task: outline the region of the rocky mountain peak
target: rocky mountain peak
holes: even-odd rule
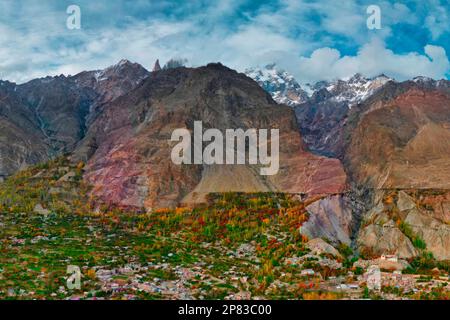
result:
[[[144,67],[137,63],[134,63],[126,59],[122,59],[117,63],[102,70],[96,71],[94,75],[97,81],[104,81],[112,78],[121,77],[141,79],[144,76],[148,76],[148,71]]]
[[[438,83],[439,82],[431,78],[424,76],[417,76],[412,79],[413,82],[419,85],[424,86],[429,86],[433,87],[437,85]]]
[[[163,70],[171,69],[175,68],[184,67],[188,62],[188,60],[187,59],[177,58],[173,58],[166,62],[166,63],[163,68]]]
[[[336,102],[345,102],[350,107],[361,102],[371,95],[378,89],[388,82],[394,80],[383,74],[372,78],[364,77],[362,74],[358,73],[346,79],[338,79],[330,81],[320,81],[312,84],[308,83],[301,86],[292,75],[280,68],[274,63],[265,65],[263,68],[250,68],[245,70],[245,74],[254,79],[262,87],[271,94],[275,101],[294,107],[310,101],[322,101],[327,99],[331,99]],[[325,93],[323,90],[329,91]]]
[[[392,80],[394,79],[389,77],[383,73],[382,73],[377,76],[373,78],[376,79],[384,79],[390,81],[388,80]]]
[[[152,72],[156,72],[161,70],[161,65],[160,67],[159,59],[157,59],[152,70]]]
[[[314,84],[307,84],[313,94],[311,96],[313,101],[317,101],[318,96],[322,97],[321,101],[325,99],[330,99],[336,102],[343,102],[348,105],[349,108],[363,101],[388,82],[394,80],[382,74],[372,78],[367,78],[358,73],[347,79],[341,79],[330,81],[320,81]],[[323,90],[329,91],[329,94],[324,94]]]
[[[87,88],[94,91],[98,97],[93,107],[115,99],[134,88],[150,75],[150,72],[141,65],[122,58],[118,63],[117,63],[102,70],[86,71],[80,73],[70,78],[76,83],[79,88]]]
[[[291,106],[295,106],[305,102],[308,98],[308,94],[295,79],[293,75],[290,74],[282,69],[278,68],[276,64],[272,63],[273,64],[268,64],[262,68],[249,68],[244,71],[246,75],[253,79],[268,92],[272,95],[273,99],[279,103],[285,104]]]
[[[0,90],[6,90],[15,89],[17,85],[15,84],[17,83],[12,82],[5,80],[7,81],[0,80]]]
[[[346,82],[350,84],[355,84],[364,83],[368,81],[362,74],[358,73],[356,73]]]
[[[432,78],[424,76],[418,76],[411,79],[415,82],[430,82],[435,81]]]
[[[115,65],[119,66],[130,65],[134,64],[132,62],[127,59],[122,59]]]

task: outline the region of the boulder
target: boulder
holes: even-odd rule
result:
[[[342,258],[341,254],[331,245],[324,241],[324,240],[320,238],[316,238],[311,240],[305,245],[312,251],[310,252],[316,255],[319,255],[323,253],[326,254],[330,254],[338,258]]]
[[[403,191],[399,191],[398,195],[397,206],[400,211],[404,211],[414,209],[412,208],[416,208],[416,204],[413,198],[408,195]]]

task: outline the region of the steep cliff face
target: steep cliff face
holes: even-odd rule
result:
[[[344,190],[346,177],[339,160],[316,156],[305,151],[297,126],[293,111],[287,106],[277,105],[268,94],[249,78],[219,64],[212,64],[197,69],[178,68],[153,73],[142,85],[107,105],[92,124],[75,153],[77,158],[88,160],[85,179],[94,186],[93,193],[105,201],[125,206],[132,206],[149,208],[176,205],[179,201],[189,203],[203,201],[208,192],[233,191],[278,191],[302,193],[336,193]],[[261,176],[257,166],[243,165],[176,165],[171,162],[170,154],[173,144],[169,143],[172,131],[178,128],[186,128],[192,131],[194,121],[202,121],[204,128],[231,129],[271,129],[276,128],[280,130],[280,172],[273,176]]]
[[[20,85],[7,82],[0,82],[0,176],[5,177],[29,165],[45,161],[60,154],[72,152],[77,144],[84,136],[90,122],[95,118],[102,106],[136,87],[150,73],[141,66],[125,60],[104,70],[83,72],[77,75],[68,77],[61,76],[36,79]]]
[[[30,109],[33,115],[33,119],[44,137],[43,141],[49,148],[49,156],[72,151],[78,141],[83,137],[85,129],[85,118],[89,111],[89,106],[92,102],[94,98],[94,92],[90,89],[80,89],[75,86],[72,79],[63,76],[59,76],[33,80],[17,87],[17,92],[28,109]]]
[[[300,233],[306,235],[309,239],[320,238],[324,238],[335,244],[343,243],[350,245],[351,243],[352,231],[354,224],[354,209],[350,199],[344,195],[332,195],[314,202],[306,208],[310,216],[308,220],[301,228]]]
[[[372,97],[359,113],[351,116],[348,122],[346,137],[348,138],[344,151],[343,159],[352,180],[359,184],[366,184],[376,188],[450,188],[450,98],[448,82],[440,87],[429,88],[413,83],[405,83],[397,88],[388,88],[386,92]],[[401,91],[386,100],[386,94],[389,94],[391,89]]]
[[[450,105],[449,82],[426,79],[417,79],[401,83],[389,83],[348,115],[343,135],[342,152],[342,159],[350,180],[355,186],[369,188],[381,195],[372,202],[372,209],[366,212],[357,239],[357,245],[361,251],[376,255],[391,253],[396,254],[403,258],[410,258],[420,255],[423,250],[431,252],[437,260],[449,260],[447,245],[450,238],[448,223],[449,208],[448,201],[448,191],[450,187]],[[391,192],[393,200],[383,201]]]
[[[25,103],[17,93],[17,86],[12,83],[0,81],[0,176],[0,180],[10,175],[31,163],[36,163],[47,160],[49,148],[44,141],[45,137],[34,114],[33,110],[29,109]]]
[[[91,103],[87,121],[87,126],[94,119],[104,104],[110,102],[134,89],[145,79],[150,75],[150,72],[139,64],[131,62],[127,60],[122,60],[115,64],[103,70],[88,71],[82,72],[72,77],[71,80],[75,83],[75,87],[79,90],[90,90],[94,92],[95,99]]]
[[[299,129],[307,146],[313,153],[335,157],[342,155],[342,151],[344,142],[345,124],[350,110],[347,102],[332,100],[333,96],[325,89],[320,89],[313,94],[310,100],[295,108],[295,112],[299,123]]]

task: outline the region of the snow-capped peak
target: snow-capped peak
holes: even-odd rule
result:
[[[97,82],[101,82],[118,76],[123,77],[127,75],[131,78],[137,76],[136,81],[140,81],[148,76],[148,72],[141,65],[132,62],[126,59],[122,59],[117,63],[106,68],[102,70],[97,70],[93,72],[93,76]]]
[[[292,75],[285,71],[278,68],[276,64],[272,63],[260,68],[250,68],[245,70],[245,74],[256,81],[263,88],[272,95],[273,99],[279,103],[295,106],[305,102],[308,98],[308,94],[299,84]]]
[[[347,102],[350,107],[355,104],[362,102],[385,84],[393,79],[390,78],[383,74],[372,78],[367,78],[358,73],[349,78],[336,80],[328,82],[326,81],[321,81],[313,85],[307,85],[315,92],[325,88],[331,95],[331,99],[338,102]]]
[[[292,106],[296,106],[308,101],[314,96],[320,99],[331,99],[337,102],[346,102],[350,108],[354,105],[363,101],[388,82],[394,80],[382,74],[372,78],[367,78],[358,73],[348,78],[329,81],[321,81],[314,84],[305,84],[301,86],[292,75],[285,71],[278,68],[276,64],[272,63],[260,68],[245,69],[245,73],[259,83],[265,90],[271,94],[275,101]]]
[[[419,76],[415,77],[411,80],[417,83],[431,83],[435,82],[435,80],[431,78],[424,76]]]
[[[347,81],[338,80],[337,83],[330,92],[334,95],[333,99],[337,101],[347,101],[349,106],[350,107],[365,100],[371,95],[378,89],[380,88],[391,79],[385,76],[374,77],[370,79],[366,78],[359,74],[356,74]]]

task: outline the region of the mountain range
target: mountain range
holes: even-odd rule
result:
[[[262,69],[247,70],[247,74],[253,78],[279,102],[287,104],[295,110],[298,126],[307,149],[316,154],[339,159],[343,163],[351,190],[356,191],[357,197],[347,193],[344,197],[332,196],[314,203],[309,210],[312,215],[302,231],[313,237],[323,237],[348,243],[351,226],[357,220],[358,231],[354,232],[358,248],[377,255],[392,251],[405,259],[420,255],[404,226],[409,225],[437,258],[446,260],[450,257],[447,247],[450,243],[450,183],[450,100],[449,81],[418,77],[401,83],[382,75],[369,79],[357,74],[350,78],[301,86],[287,72],[278,70],[273,63]]]
[[[382,75],[369,79],[358,74],[348,79],[300,85],[293,76],[271,64],[261,69],[249,69],[243,74],[216,63],[197,68],[188,68],[177,65],[173,68],[159,68],[151,73],[138,64],[123,60],[104,70],[86,71],[73,76],[46,77],[18,85],[7,81],[0,81],[0,177],[5,178],[28,166],[46,161],[59,155],[68,155],[73,163],[85,162],[83,180],[92,187],[90,192],[99,202],[124,208],[151,209],[204,202],[209,192],[286,192],[310,199],[309,220],[301,231],[312,237],[326,237],[333,243],[357,241],[358,246],[377,253],[388,251],[407,257],[417,255],[411,240],[396,223],[409,221],[416,233],[420,234],[437,258],[449,260],[450,219],[450,82],[419,77],[401,83]],[[206,128],[280,128],[280,172],[272,177],[259,176],[256,165],[204,165],[176,166],[170,160],[170,135],[175,128],[193,129],[193,122],[201,120]]]
[[[378,156],[376,174],[381,175],[378,179],[378,187],[386,186],[411,187],[448,187],[445,177],[448,168],[445,164],[435,165],[438,171],[444,166],[444,172],[435,173],[440,177],[433,177],[432,159],[447,159],[449,101],[448,97],[450,81],[444,80],[435,80],[423,77],[417,77],[409,81],[398,82],[384,75],[369,79],[357,74],[347,80],[322,81],[312,85],[306,84],[306,91],[287,72],[277,70],[273,64],[267,66],[262,70],[248,70],[248,75],[253,77],[259,84],[269,92],[276,101],[290,105],[295,111],[300,132],[308,149],[314,153],[340,159],[346,166],[347,172],[351,174],[351,167],[358,168],[372,156]],[[419,171],[414,163],[429,164],[427,176],[414,177]],[[433,136],[440,142],[438,147],[431,142]],[[369,148],[379,147],[378,151],[371,154]],[[396,183],[389,183],[390,179],[395,179]],[[408,172],[396,173],[395,170]],[[373,176],[367,172],[364,176]],[[355,162],[350,157],[356,157]]]

